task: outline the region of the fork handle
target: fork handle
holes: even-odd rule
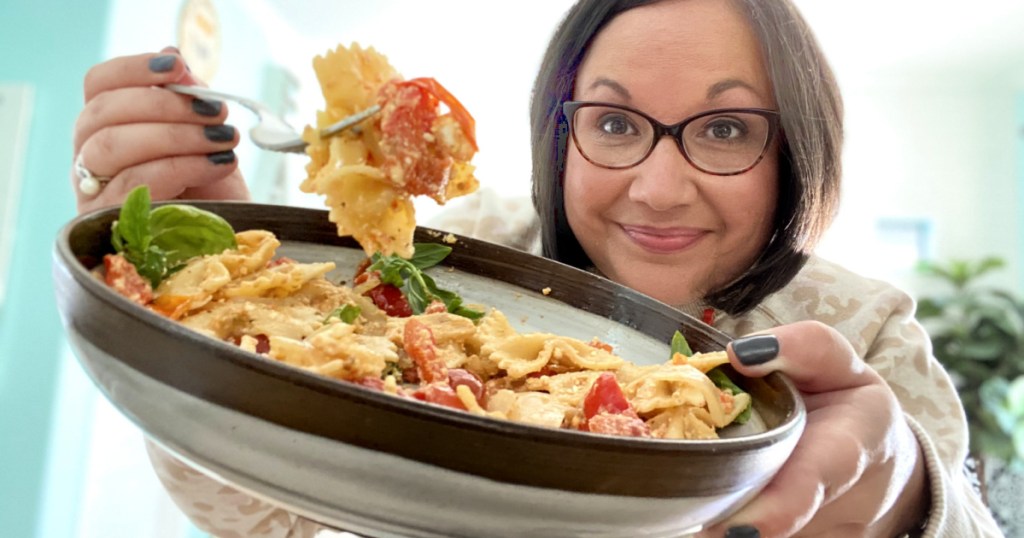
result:
[[[261,113],[261,107],[256,103],[246,98],[237,95],[229,94],[198,86],[191,86],[176,84],[164,84],[163,88],[182,94],[205,99],[213,99],[236,102],[244,106],[257,114]]]

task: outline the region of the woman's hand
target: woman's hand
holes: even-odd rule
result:
[[[160,52],[115,58],[92,67],[84,79],[85,105],[75,124],[73,145],[75,158],[96,177],[109,178],[95,195],[82,192],[74,165],[70,173],[80,212],[120,203],[135,186],[149,185],[153,200],[181,198],[232,199],[248,199],[248,191],[238,170],[234,152],[240,138],[233,127],[224,124],[228,109],[224,103],[200,100],[177,94],[159,87],[166,83],[197,84],[177,50],[169,47]]]
[[[920,448],[904,417],[897,399],[882,378],[856,355],[850,344],[836,330],[817,322],[800,322],[734,341],[728,348],[732,364],[743,376],[760,377],[772,371],[781,371],[794,381],[804,397],[808,412],[806,428],[790,459],[757,497],[727,520],[699,534],[707,537],[868,536],[893,537],[911,529],[924,517],[928,507],[927,482]]]

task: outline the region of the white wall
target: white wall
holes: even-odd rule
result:
[[[837,72],[847,105],[844,189],[841,213],[820,252],[860,272],[890,280],[912,291],[926,290],[929,282],[921,282],[906,255],[876,235],[878,219],[909,218],[931,222],[933,235],[930,253],[940,260],[998,255],[1010,263],[994,280],[1013,289],[1021,288],[1019,197],[1015,100],[1024,73],[1013,50],[1024,52],[1024,41],[1015,27],[1024,27],[1024,9],[1014,0],[978,0],[978,9],[965,12],[950,0],[864,0],[855,4],[810,0],[797,0]],[[481,150],[474,160],[483,184],[509,196],[529,194],[528,102],[531,83],[548,37],[573,1],[525,1],[514,5],[452,0],[421,2],[386,0],[363,4],[310,0],[301,11],[285,0],[260,0],[250,3],[273,41],[272,52],[279,62],[290,66],[302,84],[295,124],[303,124],[323,103],[308,59],[340,44],[358,43],[375,45],[405,77],[432,75],[450,88],[476,117]],[[320,200],[292,189],[294,203],[319,207]],[[421,221],[438,210],[432,201],[417,202]],[[293,185],[302,179],[301,159],[291,166]]]
[[[840,215],[819,251],[858,271],[890,280],[917,294],[928,293],[936,283],[922,278],[876,234],[876,220],[896,217],[929,220],[933,231],[930,253],[939,261],[999,256],[1008,261],[1008,267],[991,276],[990,283],[1019,291],[1024,289],[1024,260],[1020,259],[1024,228],[1020,212],[1024,171],[1020,98],[1024,93],[1024,4],[1016,0],[976,0],[968,7],[956,0],[861,0],[857,2],[832,2],[825,0],[795,0],[815,32],[838,77],[846,104],[846,136],[843,199]]]
[[[507,196],[529,195],[530,161],[528,108],[532,82],[548,39],[572,0],[555,0],[500,3],[460,0],[435,0],[428,2],[385,0],[362,3],[315,0],[304,3],[304,10],[294,9],[293,3],[282,0],[254,0],[248,5],[271,37],[273,56],[277,62],[290,67],[302,85],[298,100],[298,112],[291,122],[296,125],[306,124],[324,104],[312,67],[312,58],[338,46],[356,42],[379,50],[405,78],[433,76],[457,97],[475,117],[480,151],[473,160],[480,183]],[[418,220],[423,221],[441,209],[429,200],[416,200]],[[292,203],[322,208],[319,198],[300,193],[294,187]],[[290,169],[295,186],[303,178],[301,157]]]
[[[917,218],[932,221],[934,237],[932,253],[937,260],[970,259],[999,255],[1009,263],[1006,269],[992,275],[992,282],[1019,291],[1022,258],[1018,248],[1022,226],[1019,207],[1020,173],[1018,155],[1020,125],[1016,121],[1016,91],[1011,84],[963,83],[952,72],[949,79],[938,78],[928,81],[895,80],[845,88],[848,105],[843,200],[841,213],[821,251],[857,270],[893,280],[915,290],[927,289],[926,283],[918,281],[910,267],[889,265],[876,259],[877,238],[874,234],[874,222],[880,218]]]

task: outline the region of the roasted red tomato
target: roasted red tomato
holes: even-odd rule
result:
[[[433,78],[423,77],[425,78],[416,78],[400,83],[400,85],[411,85],[419,87],[433,95],[436,99],[442,102],[449,108],[450,112],[454,118],[461,126],[464,134],[472,146],[474,150],[478,149],[475,139],[475,120],[461,102],[444,87]]]
[[[112,288],[119,294],[143,306],[147,305],[153,301],[153,291],[149,281],[139,275],[135,266],[120,254],[104,256],[105,283]]]
[[[379,391],[383,391],[385,387],[383,379],[372,377],[364,377],[353,381],[353,383],[375,390]]]
[[[410,195],[428,195],[442,202],[445,197],[444,191],[454,159],[453,152],[471,156],[476,150],[474,120],[465,108],[442,86],[432,78],[419,78],[406,81],[394,81],[382,87],[379,97],[382,107],[380,118],[381,138],[379,144],[383,159],[382,168],[395,184]],[[445,129],[437,129],[438,109],[441,102],[445,103],[462,132],[461,137],[452,134],[444,135]],[[456,143],[455,138],[466,141],[470,147],[458,152],[452,147],[461,148],[464,144]]]
[[[604,371],[594,382],[584,400],[584,420],[581,429],[596,433],[642,437],[650,437],[650,430],[646,423],[640,418],[625,397],[620,386],[613,373]]]
[[[259,354],[264,354],[269,353],[270,349],[270,341],[267,335],[263,334],[258,334],[253,337],[256,339],[255,352]]]
[[[636,416],[629,416],[621,414],[601,413],[587,420],[587,431],[612,435],[638,437],[651,437],[650,429],[644,421]]]
[[[450,385],[443,383],[431,383],[433,384],[424,385],[416,389],[411,395],[416,399],[461,410],[467,409],[457,395],[455,391]]]
[[[601,413],[619,414],[633,411],[630,404],[624,395],[620,386],[613,373],[609,372],[604,372],[595,380],[585,398],[584,403],[584,414],[587,419]]]
[[[474,395],[477,402],[483,406],[486,393],[484,385],[480,378],[471,372],[460,368],[448,369],[449,382],[450,386],[454,389],[461,385],[467,386]]]
[[[413,360],[416,365],[421,382],[428,384],[442,383],[448,387],[449,377],[449,372],[442,358],[437,355],[435,339],[429,327],[417,319],[411,319],[406,322],[404,329],[404,348],[406,352]]]
[[[390,284],[381,284],[365,293],[367,294],[378,308],[382,309],[387,315],[394,317],[408,317],[413,314],[412,310],[406,298],[399,288]]]

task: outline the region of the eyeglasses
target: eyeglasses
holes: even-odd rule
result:
[[[598,166],[610,169],[626,169],[640,164],[651,154],[658,141],[664,136],[671,136],[676,142],[685,159],[696,168],[709,174],[725,176],[741,174],[753,168],[764,156],[778,125],[778,113],[772,110],[753,108],[735,108],[711,110],[690,117],[673,125],[666,125],[639,111],[623,106],[598,102],[569,101],[562,104],[564,113],[569,120],[573,141],[584,158]]]

